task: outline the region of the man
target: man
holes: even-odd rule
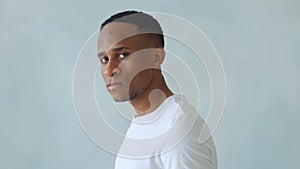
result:
[[[214,144],[211,137],[204,143],[198,142],[201,129],[206,125],[200,117],[197,117],[197,113],[187,102],[182,96],[174,95],[167,85],[161,72],[161,66],[165,57],[163,32],[159,23],[151,16],[142,12],[132,11],[126,11],[114,15],[107,19],[101,26],[98,41],[98,56],[101,63],[101,71],[108,91],[114,100],[118,102],[128,101],[133,107],[136,112],[119,152],[115,165],[115,169],[194,169],[198,168],[208,169],[217,168],[216,154]]]

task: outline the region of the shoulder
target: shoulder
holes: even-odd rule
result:
[[[177,111],[178,111],[174,117],[172,122],[172,126],[169,130],[165,141],[170,145],[171,144],[173,145],[169,150],[162,153],[160,157],[164,168],[175,169],[179,168],[194,169],[198,168],[217,169],[217,158],[213,138],[211,137],[204,142],[205,143],[200,143],[199,139],[200,133],[203,128],[207,127],[204,120],[200,117],[196,111],[187,102],[183,101]]]
[[[175,145],[167,151],[160,155],[161,160],[164,168],[173,169],[194,169],[198,168],[215,169],[217,168],[217,158],[216,151],[214,143],[213,138],[211,137],[203,143],[199,143],[199,136],[202,128],[204,124],[198,120],[196,120],[195,123],[190,130],[186,135],[182,134],[177,138],[179,141],[180,137],[184,137],[177,143],[173,143],[177,145]],[[182,131],[180,127],[176,130],[181,130],[179,133]]]

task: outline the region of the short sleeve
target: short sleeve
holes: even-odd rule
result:
[[[199,133],[200,129],[197,127],[193,127],[190,133],[177,145],[170,150],[165,153],[161,154],[160,159],[161,157],[161,163],[163,167],[163,169],[217,169],[217,162],[216,151],[212,137],[209,138],[206,142],[202,143],[199,142]]]

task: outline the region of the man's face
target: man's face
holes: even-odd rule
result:
[[[101,64],[101,69],[102,75],[106,84],[106,88],[112,96],[115,101],[127,101],[132,99],[142,94],[146,90],[153,79],[153,73],[151,68],[155,67],[153,66],[154,54],[154,49],[146,49],[151,47],[151,46],[145,35],[139,35],[138,26],[129,23],[117,22],[113,22],[106,25],[101,31],[99,35],[98,42],[98,56],[100,60]]]

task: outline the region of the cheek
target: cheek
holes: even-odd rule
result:
[[[100,70],[102,80],[106,83],[110,80],[107,80],[110,78],[106,76],[108,75],[106,75],[103,67],[101,67]]]
[[[121,77],[125,80],[126,80],[128,84],[130,84],[134,82],[137,83],[146,79],[147,79],[148,74],[144,66],[140,65],[137,65],[137,63],[132,64],[126,65],[126,67],[122,67],[122,73]],[[131,66],[132,65],[134,66]]]
[[[147,67],[151,66],[151,64],[153,61],[153,57],[154,57],[152,49],[142,49],[138,51],[137,51],[131,55],[134,60],[135,60],[136,64],[139,64],[140,66]]]
[[[130,83],[130,88],[133,89],[137,89],[144,88],[149,85],[152,79],[153,73],[152,75],[152,70],[148,69],[141,71],[138,73],[133,77],[131,82]]]
[[[139,74],[145,74],[145,70],[153,68],[153,66],[150,61],[146,57],[140,56],[141,57],[137,57],[134,61],[129,61],[131,62],[126,63],[126,68],[133,76],[137,76]]]
[[[105,75],[104,74],[104,70],[103,66],[101,66],[100,71],[101,74],[103,79],[104,79]]]
[[[149,56],[145,55],[140,55],[134,54],[130,56],[128,57],[131,57],[119,64],[119,67],[122,73],[121,74],[122,79],[127,81],[128,82],[127,84],[133,86],[131,85],[138,86],[144,83],[146,84],[150,82],[147,82],[152,79],[152,73],[151,68],[153,68],[153,65],[151,65],[151,60],[150,62]]]

